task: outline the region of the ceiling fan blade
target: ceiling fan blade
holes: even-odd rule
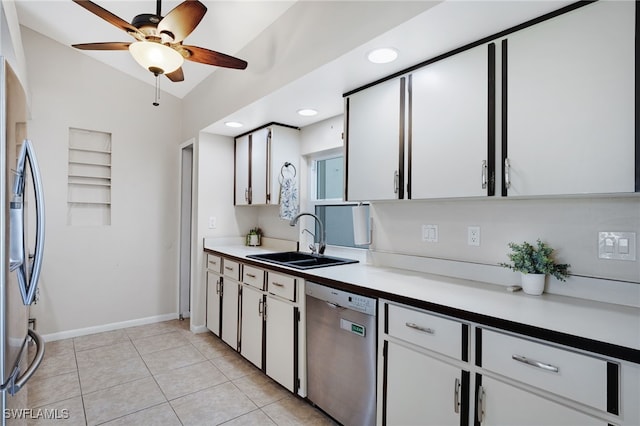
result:
[[[72,0],[77,4],[82,7],[115,26],[127,32],[139,33],[139,30],[135,27],[117,16],[98,5],[88,0]]]
[[[180,4],[169,12],[158,24],[157,29],[159,34],[165,34],[172,38],[174,43],[182,42],[196,27],[201,21],[207,10],[206,6],[197,0],[187,0]]]
[[[195,46],[188,46],[184,45],[180,47],[188,52],[188,54],[185,59],[195,62],[216,66],[237,69],[245,69],[247,66],[247,62],[243,60],[221,53]]]
[[[178,69],[174,71],[172,73],[164,74],[173,82],[179,82],[184,81],[184,76],[182,68],[178,68]]]
[[[77,44],[71,46],[81,50],[128,50],[131,43],[127,42],[101,42],[99,43],[91,43]]]

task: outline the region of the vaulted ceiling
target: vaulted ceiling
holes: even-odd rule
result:
[[[381,0],[349,2],[351,7],[372,8],[375,3],[407,8],[411,13],[398,26],[399,14],[385,26],[385,15],[372,19],[354,20],[345,25],[337,19],[335,28],[317,29],[336,35],[334,58],[325,50],[326,63],[257,100],[213,120],[206,130],[219,134],[236,135],[240,130],[226,128],[223,123],[229,119],[243,121],[247,130],[273,120],[301,126],[342,113],[342,93],[418,63],[434,56],[561,7],[571,1],[459,0],[402,2]],[[185,44],[195,45],[235,56],[267,33],[267,29],[287,15],[304,13],[306,4],[317,7],[322,1],[229,0],[225,1],[203,1],[208,10],[202,22],[185,40]],[[106,41],[132,41],[132,37],[68,0],[18,0],[16,4],[20,23],[65,45]],[[182,99],[196,89],[203,80],[214,78],[218,68],[186,61],[184,65],[185,82],[173,83],[166,79],[161,79],[161,89]],[[152,85],[156,82],[153,75],[139,66],[126,51],[81,51],[108,65]],[[98,4],[126,21],[141,13],[156,13],[156,0],[95,0]],[[392,64],[376,65],[366,62],[366,52],[380,46],[390,46],[399,50],[399,59]],[[339,46],[341,38],[348,44],[347,37],[339,36],[369,27],[370,40],[355,46]],[[321,112],[314,118],[300,117],[294,112],[301,107],[313,107]],[[161,14],[165,14],[182,2],[174,0],[163,0]],[[301,61],[319,54],[311,45],[297,56]],[[260,51],[263,58],[241,57],[251,65],[264,60],[272,52]]]

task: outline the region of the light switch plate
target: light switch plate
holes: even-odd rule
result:
[[[636,261],[636,232],[611,232],[598,232],[598,254],[600,259],[619,260]]]
[[[436,225],[422,225],[422,241],[425,242],[438,242],[438,226]]]

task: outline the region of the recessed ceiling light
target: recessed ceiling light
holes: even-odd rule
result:
[[[297,111],[298,114],[302,116],[314,116],[318,114],[318,111],[314,109],[309,108],[305,108]]]
[[[370,52],[367,57],[370,62],[378,64],[382,64],[391,62],[395,60],[398,56],[398,51],[392,48],[380,48],[374,50]]]
[[[239,122],[233,121],[227,121],[229,122],[225,122],[225,125],[232,128],[238,128],[243,126],[243,124]]]

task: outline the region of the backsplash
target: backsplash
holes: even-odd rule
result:
[[[598,231],[628,231],[640,236],[640,197],[605,197],[546,199],[513,199],[412,201],[372,203],[371,213],[374,221],[373,249],[394,253],[463,261],[492,265],[507,261],[508,242],[534,241],[538,238],[548,243],[556,250],[555,254],[558,262],[571,264],[570,273],[577,275],[640,283],[640,261],[603,260],[598,258]],[[438,225],[438,242],[422,242],[422,225]],[[467,226],[480,226],[480,246],[468,246],[467,241]]]

